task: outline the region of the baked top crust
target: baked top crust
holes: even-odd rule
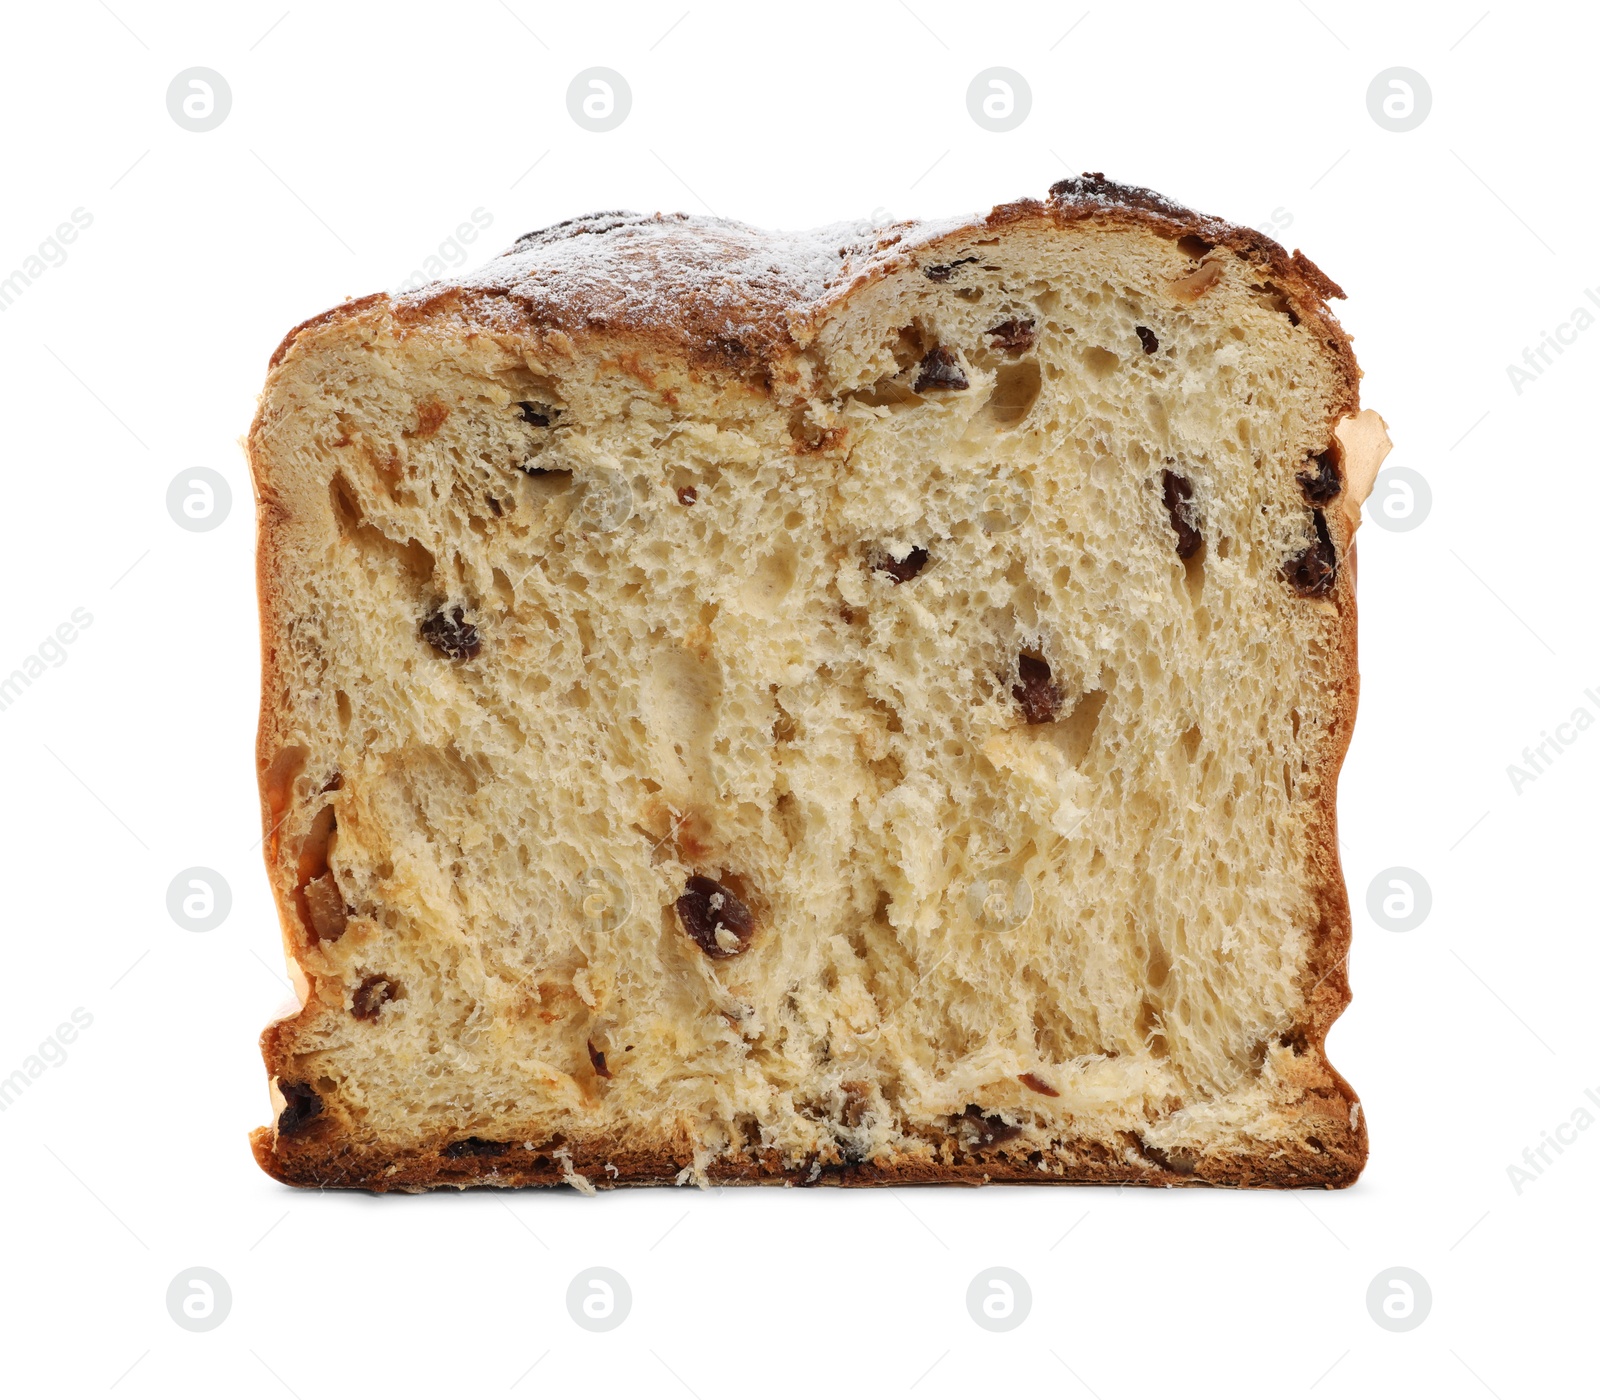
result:
[[[995,206],[987,215],[894,222],[871,228],[846,222],[799,232],[774,233],[731,220],[683,214],[596,213],[530,232],[479,271],[457,280],[435,283],[393,300],[394,313],[402,322],[450,314],[482,317],[487,325],[539,335],[600,336],[634,339],[686,357],[694,364],[736,370],[770,365],[806,347],[831,306],[910,262],[938,268],[938,249],[982,232],[1028,223],[1058,227],[1084,221],[1147,228],[1166,238],[1192,237],[1232,250],[1268,274],[1300,314],[1317,319],[1344,368],[1353,407],[1359,375],[1348,338],[1325,304],[1346,294],[1308,258],[1249,228],[1191,211],[1155,192],[1087,174],[1057,181],[1044,201],[1026,198]],[[308,320],[289,332],[269,363],[279,365],[299,335],[389,300],[379,294],[355,299]]]

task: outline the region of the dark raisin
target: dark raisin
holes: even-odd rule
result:
[[[596,1049],[592,1041],[586,1041],[586,1046],[589,1058],[594,1071],[599,1078],[610,1080],[613,1074],[607,1067],[605,1052]]]
[[[965,390],[969,387],[969,383],[955,355],[945,348],[936,346],[925,354],[920,363],[918,374],[912,386],[914,392],[920,394],[930,390],[945,391]]]
[[[818,1183],[822,1175],[823,1169],[817,1153],[810,1153],[802,1161],[797,1169],[791,1174],[786,1174],[786,1179],[791,1185],[801,1187],[812,1187]]]
[[[1022,1126],[1007,1124],[999,1114],[985,1115],[980,1107],[969,1104],[957,1118],[957,1125],[964,1125],[976,1135],[978,1148],[989,1147],[1014,1139],[1022,1134]]]
[[[517,402],[517,407],[520,411],[519,415],[523,421],[537,427],[545,428],[550,425],[551,410],[546,406],[528,401]]]
[[[990,328],[986,333],[992,338],[993,347],[1010,355],[1018,355],[1032,348],[1036,338],[1035,323],[1032,319],[1010,319]]]
[[[748,908],[731,889],[706,876],[697,874],[688,879],[684,893],[675,903],[681,926],[707,956],[718,959],[732,957],[743,951],[754,931],[754,920]],[[716,937],[719,931],[730,936],[737,946],[727,947]]]
[[[1321,597],[1331,592],[1335,587],[1337,576],[1337,557],[1323,511],[1319,508],[1313,511],[1313,520],[1317,541],[1284,563],[1281,572],[1287,583],[1300,595],[1306,597]]]
[[[948,282],[957,267],[976,263],[980,260],[975,255],[963,258],[957,259],[947,264],[940,264],[930,265],[924,268],[924,274],[929,280],[940,283]]]
[[[1192,503],[1193,489],[1189,479],[1165,469],[1162,474],[1163,500],[1176,540],[1176,550],[1180,558],[1188,559],[1198,551],[1204,542],[1198,527],[1196,513]]]
[[[696,488],[691,485],[678,488],[676,495],[680,504],[687,507],[697,503],[698,495]]]
[[[1051,678],[1051,669],[1045,660],[1024,652],[1018,659],[1019,684],[1012,687],[1012,695],[1021,704],[1027,724],[1052,723],[1059,716],[1064,697]]]
[[[1337,449],[1332,448],[1311,458],[1311,467],[1296,476],[1307,500],[1316,505],[1327,505],[1342,491],[1342,478],[1339,470]]]
[[[364,979],[352,995],[352,1014],[358,1019],[368,1021],[377,1020],[383,1005],[402,994],[401,985],[388,977],[380,975],[371,975]]]
[[[1060,1092],[1033,1073],[1029,1072],[1018,1076],[1021,1083],[1033,1092],[1049,1097],[1055,1098],[1060,1097]]]
[[[1154,354],[1159,348],[1159,340],[1149,328],[1141,325],[1136,327],[1136,332],[1141,345],[1146,354]]]
[[[1103,172],[1084,172],[1079,176],[1069,176],[1052,184],[1048,191],[1049,195],[1060,200],[1095,200],[1125,203],[1127,196],[1152,193],[1132,187],[1122,186],[1113,181],[1108,181]]]
[[[888,575],[892,583],[897,585],[916,577],[931,557],[926,549],[919,546],[911,549],[903,559],[896,560],[887,550],[876,553],[871,561],[873,570]]]
[[[506,1142],[486,1140],[475,1136],[471,1136],[448,1144],[441,1153],[446,1159],[457,1159],[465,1157],[495,1157],[503,1154],[513,1145]]]
[[[431,615],[421,624],[420,633],[423,640],[441,655],[451,660],[473,659],[481,651],[481,641],[475,627],[465,621],[464,610],[459,606],[448,612],[442,610]]]
[[[321,1113],[324,1106],[322,1098],[306,1082],[279,1082],[279,1090],[285,1100],[285,1106],[280,1114],[277,1125],[279,1133],[293,1133],[298,1131]]]

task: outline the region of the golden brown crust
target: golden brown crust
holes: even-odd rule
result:
[[[873,1186],[1005,1183],[1031,1185],[1217,1186],[1239,1188],[1341,1188],[1354,1182],[1366,1158],[1365,1126],[1348,1127],[1347,1086],[1331,1071],[1323,1092],[1311,1100],[1315,1120],[1302,1140],[1285,1142],[1271,1153],[1223,1154],[1182,1162],[1127,1133],[1120,1157],[1100,1142],[1066,1138],[1052,1142],[1049,1162],[1036,1150],[996,1147],[986,1151],[942,1150],[938,1156],[854,1162],[833,1151],[786,1163],[777,1152],[727,1154],[706,1165],[698,1176],[691,1151],[649,1153],[609,1151],[603,1142],[490,1143],[461,1138],[422,1148],[363,1150],[340,1140],[331,1123],[320,1133],[315,1119],[296,1135],[257,1128],[250,1139],[259,1166],[283,1184],[316,1188],[414,1191],[443,1187],[572,1185],[602,1189],[624,1186],[679,1184],[693,1179],[708,1185]]]
[[[1301,317],[1315,322],[1340,363],[1354,412],[1358,374],[1347,337],[1324,303],[1344,293],[1298,250],[1292,256],[1265,234],[1181,207],[1154,192],[1087,175],[1057,182],[1046,201],[1027,198],[996,206],[987,216],[894,224],[870,230],[845,226],[779,236],[728,220],[618,212],[585,216],[525,235],[479,272],[457,282],[435,283],[389,302],[396,321],[405,326],[453,314],[480,330],[530,337],[621,337],[699,367],[734,372],[769,371],[806,343],[809,331],[835,303],[910,263],[937,263],[941,248],[1002,227],[1029,222],[1060,227],[1080,221],[1142,227],[1174,240],[1191,236],[1228,249],[1264,271]],[[377,294],[346,302],[292,329],[269,362],[276,368],[302,333],[358,314],[390,298]]]
[[[381,292],[357,298],[352,298],[337,306],[310,318],[291,329],[285,336],[269,360],[269,371],[281,364],[300,335],[309,330],[334,323],[386,299],[386,295]]]
[[[1358,371],[1348,337],[1325,303],[1344,292],[1297,249],[1292,255],[1260,233],[1193,212],[1151,192],[1086,175],[1053,185],[1048,201],[1025,199],[998,206],[982,219],[902,225],[837,241],[837,256],[759,267],[769,237],[740,225],[676,216],[594,215],[530,234],[476,277],[393,300],[382,294],[348,301],[292,329],[269,361],[275,372],[305,333],[381,309],[399,327],[455,316],[473,331],[513,336],[536,345],[593,336],[632,341],[648,353],[772,385],[835,303],[909,263],[937,263],[944,247],[996,228],[1029,223],[1062,227],[1079,221],[1142,227],[1174,240],[1194,238],[1251,262],[1300,319],[1313,325],[1335,363],[1342,392],[1326,427],[1329,443],[1340,420],[1359,411]],[[261,1168],[284,1184],[383,1191],[482,1185],[554,1185],[584,1177],[595,1188],[698,1180],[715,1184],[878,1185],[1015,1183],[1344,1187],[1356,1181],[1367,1158],[1367,1130],[1358,1099],[1323,1053],[1327,1030],[1351,999],[1346,966],[1352,922],[1339,860],[1335,805],[1338,774],[1353,728],[1358,693],[1354,521],[1331,507],[1326,513],[1340,565],[1330,603],[1338,610],[1343,675],[1311,832],[1317,920],[1307,964],[1306,1022],[1290,1034],[1299,1099],[1284,1110],[1304,1129],[1300,1136],[1253,1152],[1178,1162],[1130,1134],[1121,1158],[1096,1141],[1058,1139],[1048,1163],[1016,1144],[965,1154],[946,1142],[931,1156],[865,1162],[819,1159],[784,1164],[775,1153],[724,1156],[695,1174],[692,1152],[609,1152],[606,1143],[493,1144],[482,1153],[446,1141],[422,1148],[357,1148],[340,1138],[336,1119],[313,1117],[294,1131],[258,1128],[250,1139]],[[258,589],[262,621],[262,705],[257,749],[267,864],[275,874],[275,809],[267,770],[281,743],[282,679],[273,647],[280,620],[276,501],[256,444],[260,414],[249,439],[258,499]],[[295,1029],[318,1010],[314,978],[300,1013],[268,1027],[261,1039],[264,1061],[275,1079],[288,1075]],[[584,246],[630,240],[628,257],[558,259],[550,277],[517,255]],[[273,878],[290,961],[298,962],[298,913]],[[712,277],[731,259],[753,276]],[[653,287],[650,297],[631,295],[643,283]]]

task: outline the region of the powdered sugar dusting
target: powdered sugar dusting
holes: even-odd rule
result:
[[[646,216],[617,212],[587,216],[523,236],[510,250],[452,286],[516,299],[540,320],[567,329],[650,329],[739,351],[757,351],[783,335],[792,321],[874,268],[902,259],[907,251],[962,228],[982,226],[981,216],[889,224],[841,223],[799,232],[767,232],[739,222],[679,214]],[[435,285],[400,300],[417,303],[439,294]]]

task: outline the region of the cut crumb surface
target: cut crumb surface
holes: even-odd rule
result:
[[[1387,442],[1376,414],[1357,412],[1354,359],[1323,299],[1339,290],[1299,254],[1140,190],[1088,175],[979,218],[784,235],[688,216],[595,215],[530,235],[469,280],[353,302],[298,329],[278,351],[249,446],[262,505],[261,579],[266,659],[260,754],[269,865],[305,1005],[264,1033],[277,1117],[253,1139],[263,1167],[292,1183],[413,1190],[442,1185],[775,1182],[1072,1181],[1244,1185],[1348,1185],[1366,1158],[1360,1107],[1321,1049],[1347,997],[1348,912],[1334,841],[1334,786],[1355,710],[1352,531]]]

